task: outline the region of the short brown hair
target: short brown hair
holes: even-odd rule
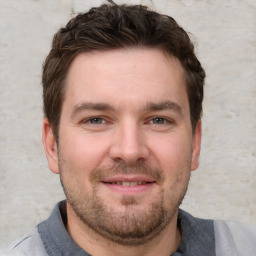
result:
[[[43,88],[44,113],[52,127],[55,137],[58,138],[58,129],[63,99],[64,99],[64,88],[65,80],[70,66],[75,57],[80,53],[95,50],[106,50],[119,48],[140,47],[158,48],[169,54],[178,58],[184,69],[185,73],[186,85],[190,108],[190,113],[192,126],[193,130],[201,117],[202,111],[203,89],[205,73],[194,52],[194,47],[188,35],[176,22],[173,18],[150,10],[145,6],[139,5],[126,5],[104,4],[97,8],[93,8],[88,12],[81,14],[70,20],[66,26],[62,28],[55,34],[52,44],[52,48],[44,63],[42,80]]]

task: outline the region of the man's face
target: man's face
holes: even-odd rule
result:
[[[67,197],[69,211],[73,211],[86,226],[91,228],[101,235],[117,243],[130,245],[143,243],[151,239],[167,227],[176,217],[178,208],[185,194],[190,176],[190,171],[197,169],[201,135],[200,122],[192,135],[189,104],[186,92],[183,70],[178,60],[165,54],[161,51],[156,49],[120,49],[107,51],[84,53],[76,57],[72,64],[67,77],[59,129],[59,140],[58,149],[52,145],[56,142],[52,139],[51,154],[48,158],[50,170],[61,174],[61,181]],[[50,129],[45,129],[46,136],[53,138]]]

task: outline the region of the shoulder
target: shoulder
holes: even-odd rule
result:
[[[45,250],[43,243],[39,236],[37,228],[35,228],[31,233],[19,242],[19,243],[15,245],[8,255],[9,256],[36,256],[34,255],[41,256],[48,256],[48,255]]]
[[[214,223],[215,238],[216,246],[216,255],[234,256],[239,255],[244,255],[248,256],[252,255],[256,255],[256,227],[250,227],[240,223],[230,221],[226,221],[216,220]]]

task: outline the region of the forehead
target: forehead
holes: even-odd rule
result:
[[[136,105],[170,100],[180,102],[180,104],[187,104],[187,96],[184,75],[184,71],[178,59],[169,55],[158,49],[144,48],[134,48],[130,49],[122,49],[103,51],[96,51],[79,54],[72,63],[67,76],[64,101],[71,101],[75,104],[86,102],[101,102],[115,105],[136,104]]]

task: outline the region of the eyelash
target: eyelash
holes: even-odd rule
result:
[[[87,123],[88,123],[92,125],[98,125],[105,124],[107,122],[104,118],[99,116],[100,117],[95,116],[97,117],[91,117],[87,119],[82,121],[82,123],[86,124]],[[101,123],[94,123],[92,122],[96,120],[101,120]]]
[[[163,125],[169,123],[170,123],[170,121],[163,117],[158,117],[158,116],[153,118],[148,122],[151,123],[152,121],[152,124],[157,125]],[[159,123],[154,123],[154,121],[158,121],[157,120],[162,122]]]
[[[149,119],[149,121],[147,123],[155,125],[165,125],[170,123],[174,123],[173,120],[168,119],[160,116],[156,116],[154,117]],[[91,124],[92,125],[99,125],[106,124],[107,122],[105,118],[100,116],[99,117],[95,116],[97,117],[92,117],[82,121],[82,123],[86,124],[87,123]],[[158,121],[156,120],[161,121],[160,123],[156,123],[153,121]],[[93,121],[96,121],[96,123],[93,123]],[[100,121],[100,123],[97,122]]]

